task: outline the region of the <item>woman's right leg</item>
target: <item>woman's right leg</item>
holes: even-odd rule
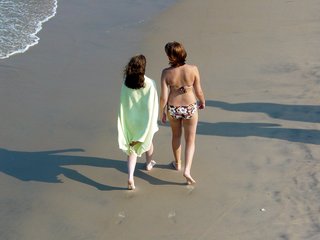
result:
[[[153,168],[156,163],[153,159],[153,155],[154,147],[152,142],[151,145],[151,146],[149,150],[145,153],[146,157],[146,170],[149,171]]]
[[[174,118],[169,117],[171,129],[172,131],[172,146],[173,154],[175,159],[174,166],[176,169],[177,170],[181,170],[181,145],[182,127],[182,120],[172,119]]]

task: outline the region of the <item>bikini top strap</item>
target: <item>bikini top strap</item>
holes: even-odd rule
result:
[[[187,92],[187,90],[192,88],[192,86],[182,86],[178,88],[175,88],[175,90],[179,91],[181,94],[182,92],[182,94]]]

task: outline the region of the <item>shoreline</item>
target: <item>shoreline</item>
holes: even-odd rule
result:
[[[53,13],[49,16],[42,20],[38,22],[37,26],[34,32],[27,37],[34,39],[34,42],[29,44],[25,48],[17,50],[13,52],[9,53],[3,57],[0,58],[0,60],[5,59],[6,59],[17,54],[22,54],[26,52],[30,48],[38,44],[40,40],[40,39],[37,35],[42,29],[42,25],[44,24],[56,15],[58,6],[58,0],[55,0],[54,2]]]

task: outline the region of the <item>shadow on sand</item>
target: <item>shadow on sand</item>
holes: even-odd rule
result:
[[[209,123],[207,122],[199,122],[197,130],[197,134],[206,135],[211,135],[229,137],[244,137],[255,136],[260,137],[277,139],[284,140],[292,142],[296,142],[314,144],[320,144],[320,131],[318,130],[301,129],[287,128],[281,128],[281,125],[277,124],[263,123],[250,123],[228,122]]]
[[[251,123],[229,122],[221,122],[213,123],[200,121],[197,130],[197,134],[206,135],[210,135],[230,137],[244,137],[253,136],[278,139],[295,142],[314,144],[320,144],[320,130],[306,129],[284,128],[279,124],[269,123]],[[208,100],[205,105],[220,108],[227,111],[248,112],[255,112],[264,113],[273,118],[278,119],[316,123],[320,122],[320,106],[304,105],[288,105],[269,103],[237,103],[233,104],[220,101]]]
[[[62,183],[58,176],[62,174],[66,177],[79,182],[96,188],[100,190],[110,191],[111,190],[125,190],[128,188],[111,186],[96,182],[75,170],[68,168],[68,166],[86,166],[116,169],[121,172],[127,174],[127,162],[125,161],[108,159],[93,157],[62,155],[63,153],[84,152],[82,149],[67,149],[50,151],[32,152],[13,151],[0,148],[0,171],[11,176],[23,181],[34,181],[50,183]],[[182,184],[161,180],[143,172],[144,167],[144,163],[137,163],[135,177],[138,177],[154,185],[180,185]],[[169,165],[156,165],[157,168],[161,168],[170,169]],[[108,178],[106,175],[106,182]],[[126,178],[124,177],[124,183]]]
[[[264,113],[273,118],[294,121],[308,122],[315,123],[320,123],[320,106],[312,105],[289,105],[270,103],[230,103],[219,101],[209,100],[205,102],[207,106],[216,107],[227,111],[246,112],[255,112]]]

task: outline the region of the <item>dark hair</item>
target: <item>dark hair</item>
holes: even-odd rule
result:
[[[128,88],[135,89],[139,89],[144,87],[145,85],[144,79],[146,64],[146,59],[144,55],[136,55],[131,58],[129,62],[126,66],[124,70],[125,84]]]
[[[187,54],[187,53],[182,44],[174,41],[172,42],[168,42],[165,46],[165,51],[169,59],[169,63],[172,67],[176,67],[184,65],[186,60]]]

